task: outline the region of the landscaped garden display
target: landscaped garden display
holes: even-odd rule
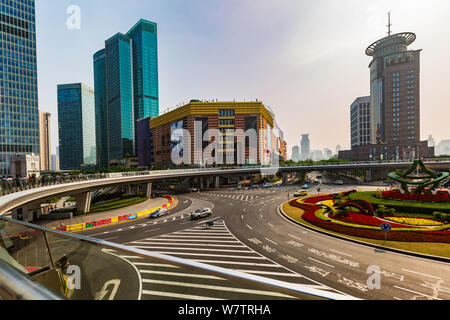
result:
[[[449,176],[448,172],[440,175],[426,168],[421,161],[415,161],[412,168],[403,173],[398,172],[389,174],[390,178],[400,183],[401,189],[394,188],[390,190],[373,192],[358,192],[354,190],[338,194],[316,196],[293,200],[288,204],[292,207],[300,208],[303,212],[302,219],[315,226],[345,235],[362,238],[406,242],[423,242],[450,243],[450,195],[447,190],[439,189],[441,183]],[[391,229],[388,233],[380,228],[384,224],[389,224]],[[423,173],[418,173],[420,168]]]

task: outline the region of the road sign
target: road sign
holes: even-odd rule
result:
[[[382,223],[380,227],[382,231],[387,232],[391,231],[392,228],[390,224],[388,223]]]

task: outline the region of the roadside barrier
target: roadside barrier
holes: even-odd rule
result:
[[[90,222],[71,225],[64,226],[53,228],[53,229],[61,231],[70,232],[81,232],[86,230],[104,226],[111,225],[129,220],[133,220],[140,219],[148,217],[152,213],[162,208],[169,208],[173,205],[174,201],[174,197],[166,194],[165,198],[169,199],[168,203],[155,208],[154,208],[136,213],[121,216]]]

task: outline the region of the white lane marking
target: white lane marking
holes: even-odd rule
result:
[[[176,220],[176,217],[175,217],[171,220],[174,221]]]
[[[248,201],[249,196],[247,196],[245,201]]]
[[[302,239],[290,234],[287,235],[297,240],[302,241]]]
[[[143,295],[160,296],[175,298],[186,300],[225,300],[219,298],[209,297],[194,295],[181,294],[170,292],[155,291],[149,290],[143,290],[142,293]]]
[[[109,241],[110,240],[120,238],[118,237],[112,237],[103,239],[101,240]]]
[[[244,219],[244,217],[245,216],[241,215],[241,219]]]
[[[155,225],[159,222],[154,222],[153,225]]]
[[[145,233],[159,230],[161,229],[159,228],[156,229],[146,230]]]
[[[280,265],[274,264],[255,263],[245,262],[226,261],[220,260],[210,260],[198,259],[194,259],[192,260],[198,262],[202,263],[219,264],[223,264],[242,265],[247,265],[257,267],[267,267],[280,268]]]
[[[303,276],[298,274],[291,273],[274,272],[264,271],[250,270],[246,270],[240,269],[235,271],[241,272],[253,274],[269,275],[278,276],[292,277],[299,278],[303,278]]]
[[[328,250],[342,255],[343,255],[347,256],[352,257],[352,255],[348,254],[338,251],[331,249]]]
[[[263,219],[262,213],[261,215],[260,213],[260,218]]]
[[[166,219],[162,222],[165,223],[167,222],[167,219]]]
[[[165,271],[145,270],[138,270],[142,273],[147,274],[167,275],[173,276],[186,277],[197,278],[208,279],[221,280],[225,280],[225,279],[218,277],[209,275],[195,274],[184,273],[170,272]]]
[[[442,279],[439,277],[435,276],[422,273],[409,270],[405,269],[401,269],[404,271],[420,275],[429,277],[437,279]]]
[[[318,263],[320,263],[329,267],[334,268],[336,267],[332,265],[331,265],[315,259],[308,257],[308,259],[314,261]]]
[[[251,230],[252,230],[254,229],[247,224],[247,227]]]
[[[159,267],[172,268],[180,268],[180,267],[173,265],[168,264],[154,263],[136,262],[135,261],[134,265],[139,266]]]
[[[270,223],[267,224],[272,228],[275,228],[275,226]]]
[[[394,288],[395,288],[406,291],[412,293],[417,294],[422,296],[427,297],[438,300],[442,300],[442,299],[435,297],[433,297],[429,295],[415,291],[404,288],[398,286],[394,286]]]
[[[214,257],[231,258],[244,259],[261,260],[265,260],[265,258],[259,256],[255,257],[240,255],[228,255],[214,254],[194,253],[189,253],[172,251],[168,251],[152,250],[155,252],[162,253],[160,254],[175,255],[195,256]]]
[[[266,240],[276,245],[277,245],[279,244],[274,241],[268,238],[265,238]]]
[[[213,290],[222,291],[234,292],[239,293],[244,293],[261,295],[272,296],[283,297],[287,297],[291,298],[291,296],[279,293],[267,291],[257,290],[238,288],[219,286],[207,285],[181,282],[171,281],[160,280],[146,279],[141,280],[145,283],[148,283],[164,285],[169,285],[179,287],[183,287],[196,288]]]

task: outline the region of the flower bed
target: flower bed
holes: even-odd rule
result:
[[[429,202],[450,202],[450,194],[446,191],[442,190],[438,191],[436,195],[430,194],[425,194],[403,193],[398,189],[390,190],[382,193],[382,197],[386,199],[391,199],[408,201]]]
[[[395,222],[402,223],[415,226],[441,226],[445,224],[442,222],[430,219],[425,218],[421,218],[401,217],[384,217],[384,219]]]
[[[302,217],[305,221],[322,228],[347,235],[364,238],[383,240],[385,239],[385,233],[378,228],[384,221],[375,217],[371,217],[356,213],[349,213],[347,219],[342,217],[325,217],[323,208],[315,203],[323,201],[332,200],[334,196],[321,196],[319,197],[311,197],[301,200],[294,200],[290,202],[291,206],[302,209],[304,213]],[[388,240],[394,241],[411,242],[437,242],[450,243],[450,232],[438,229],[432,229],[421,226],[412,228],[408,226],[399,223],[391,222],[393,230],[387,234]],[[448,226],[444,226],[440,228],[448,228]]]

